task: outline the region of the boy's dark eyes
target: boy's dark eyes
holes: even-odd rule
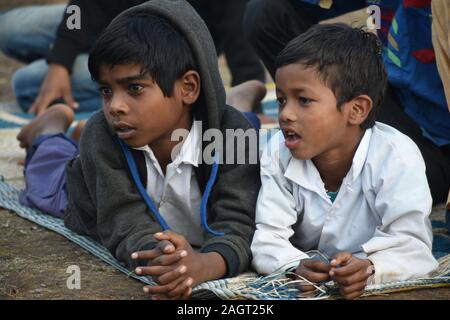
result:
[[[308,103],[312,102],[312,100],[308,98],[303,97],[299,97],[298,99],[301,104],[305,105],[306,104],[310,104]]]
[[[139,93],[144,87],[142,85],[138,84],[130,84],[128,87],[129,91],[132,93]]]
[[[281,107],[285,104],[286,100],[286,99],[281,97],[277,97],[277,102],[279,107]]]
[[[307,105],[313,101],[312,99],[307,98],[303,97],[299,97],[298,100],[301,105]],[[286,102],[286,99],[281,97],[277,97],[277,100],[279,107],[283,107]]]
[[[99,87],[98,90],[101,95],[104,96],[104,97],[112,94],[112,92],[111,88],[105,87]]]
[[[140,93],[140,91],[145,87],[139,84],[129,84],[127,90],[133,95]],[[111,88],[107,87],[99,87],[98,90],[100,94],[104,97],[110,96],[113,93]]]

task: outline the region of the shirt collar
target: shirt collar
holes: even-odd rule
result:
[[[181,163],[190,164],[193,166],[198,167],[200,161],[201,151],[201,140],[202,134],[201,121],[195,121],[195,118],[189,132],[187,136],[183,140],[180,151],[176,154],[175,158],[172,163],[176,166],[179,166]],[[145,145],[141,147],[132,147],[132,149],[143,151],[148,153],[153,162],[157,161],[152,150],[148,145]]]
[[[323,188],[323,183],[321,179],[320,175],[317,169],[311,160],[301,160],[291,157],[287,168],[284,174],[285,177],[290,180],[306,189],[320,193],[321,188]]]
[[[320,190],[324,189],[323,182],[317,169],[311,160],[300,160],[291,156],[290,160],[284,175],[288,179],[301,186],[304,188],[321,193]],[[369,128],[365,132],[354,155],[351,169],[344,179],[345,180],[350,178],[352,182],[358,177],[362,170],[366,159],[373,129]]]
[[[369,147],[372,134],[372,128],[367,128],[369,129],[366,129],[353,158],[352,166],[350,170],[351,174],[351,177],[352,181],[356,180],[357,178],[360,174],[362,170],[366,160]]]
[[[201,121],[196,121],[194,120],[191,129],[188,135],[184,141],[181,147],[180,151],[173,162],[176,164],[184,163],[186,164],[190,164],[195,167],[198,167],[200,160],[201,152],[202,132]]]

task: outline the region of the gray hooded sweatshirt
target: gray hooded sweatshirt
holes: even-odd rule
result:
[[[100,111],[91,117],[84,129],[80,142],[80,155],[69,164],[67,170],[67,185],[69,200],[64,224],[75,232],[93,237],[109,249],[112,254],[130,268],[136,267],[136,262],[129,256],[135,251],[152,249],[157,244],[152,235],[163,230],[137,190],[136,184],[131,175],[130,170],[117,138],[107,123],[104,114]],[[249,152],[246,152],[245,164],[220,164],[206,206],[207,223],[211,229],[224,235],[217,235],[204,231],[205,241],[199,249],[202,252],[218,252],[225,260],[227,267],[227,277],[234,276],[246,270],[251,259],[250,245],[255,228],[254,217],[256,200],[260,186],[259,164],[249,164]],[[183,0],[153,0],[127,10],[120,15],[139,13],[156,14],[166,19],[182,33],[190,45],[197,63],[201,80],[201,93],[193,111],[195,119],[202,121],[203,130],[213,128],[220,130],[225,138],[227,129],[250,129],[251,125],[239,111],[225,104],[225,92],[219,72],[216,53],[212,39],[205,24],[191,6]],[[204,193],[213,167],[203,162],[195,171],[200,190]],[[145,186],[147,182],[147,175],[143,151],[132,150],[132,155],[136,163],[141,182]],[[203,142],[204,149],[209,142]]]

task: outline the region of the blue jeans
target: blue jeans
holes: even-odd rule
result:
[[[15,72],[12,78],[12,85],[13,91],[19,105],[24,111],[28,110],[39,93],[40,88],[49,68],[45,59],[55,39],[58,26],[63,16],[65,5],[46,5],[44,6],[32,6],[13,9],[0,14],[0,49],[6,55],[28,64]],[[99,109],[102,105],[101,97],[98,93],[96,84],[92,80],[87,66],[88,54],[79,54],[74,63],[71,76],[72,94],[74,98],[80,105],[79,111],[93,111]]]

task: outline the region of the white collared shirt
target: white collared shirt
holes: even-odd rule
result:
[[[305,251],[317,249],[332,257],[338,252],[348,251],[360,258],[369,258],[375,266],[375,274],[371,282],[377,283],[409,279],[424,276],[436,268],[438,264],[431,253],[432,241],[431,225],[428,217],[431,210],[432,201],[425,173],[425,164],[418,148],[408,137],[391,127],[377,122],[374,127],[366,131],[356,151],[351,168],[343,181],[334,203],[328,197],[320,174],[311,160],[299,160],[294,158],[284,144],[284,138],[281,132],[276,134],[265,149],[261,161],[261,171],[262,187],[257,200],[256,219],[257,228],[252,243],[253,265],[258,272],[268,274],[280,268],[287,268],[298,264],[299,260],[308,257]]]
[[[144,151],[145,159],[147,170],[147,192],[153,201],[156,207],[169,226],[171,230],[180,234],[184,235],[191,245],[198,246],[202,245],[204,241],[204,234],[200,222],[200,216],[201,194],[193,167],[197,167],[200,161],[201,151],[201,123],[193,120],[193,124],[187,137],[185,138],[180,150],[173,161],[166,168],[166,176],[163,172],[159,163],[151,149],[148,145],[134,149]]]

